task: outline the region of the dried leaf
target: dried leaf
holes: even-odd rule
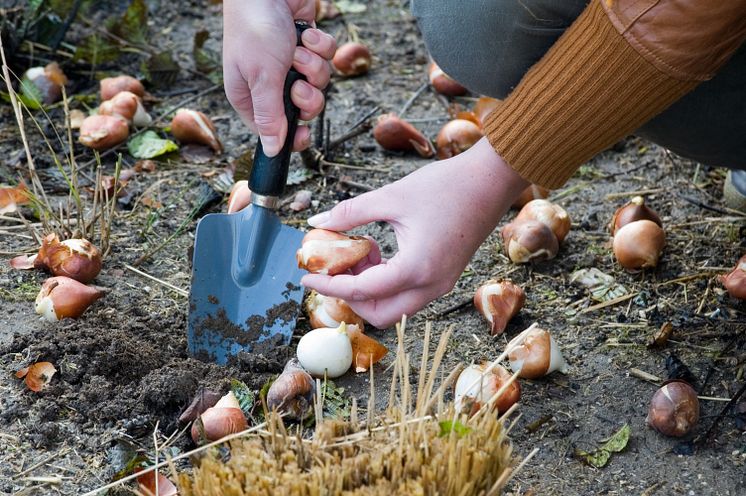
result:
[[[168,50],[154,55],[141,63],[140,69],[143,74],[145,79],[157,88],[164,87],[170,87],[175,83],[181,68],[176,63],[170,50]]]
[[[128,142],[128,151],[133,157],[141,159],[147,159],[156,157],[179,149],[178,145],[174,142],[170,140],[160,138],[156,132],[150,130],[134,137]]]
[[[186,423],[195,420],[206,410],[216,404],[222,395],[207,389],[201,389],[197,394],[190,404],[182,413],[178,419],[180,423]]]
[[[157,478],[158,484],[157,493],[156,490],[156,478],[155,471],[153,470],[137,477],[138,488],[144,495],[151,496],[175,496],[179,493],[176,487],[166,476],[159,472]],[[136,470],[136,472],[143,470],[142,468]]]
[[[439,422],[440,432],[438,437],[444,437],[450,435],[453,431],[459,439],[466,435],[470,433],[472,429],[457,421],[448,420]]]
[[[147,6],[144,0],[132,0],[132,1],[123,15],[115,24],[109,27],[110,31],[115,35],[125,40],[137,45],[143,45],[147,43],[147,25],[148,11]]]
[[[670,322],[665,322],[657,332],[655,332],[651,339],[647,344],[648,348],[656,348],[665,346],[669,339],[673,331],[673,324]]]
[[[156,171],[157,166],[155,161],[147,159],[145,160],[140,160],[136,162],[133,168],[135,172],[147,172],[151,173]]]
[[[612,453],[624,451],[628,443],[631,431],[629,425],[625,424],[602,445],[597,449],[591,452],[587,452],[580,450],[576,450],[576,455],[584,459],[589,465],[600,468],[606,465],[611,457]]]
[[[209,76],[216,76],[217,81],[212,81],[216,83],[222,79],[222,74],[221,70],[222,66],[220,55],[215,51],[209,49],[204,46],[210,35],[207,30],[201,30],[195,33],[194,42],[193,57],[196,70]]]
[[[29,389],[35,392],[39,392],[50,382],[52,377],[58,371],[51,362],[36,362],[30,366],[19,370],[16,374],[16,378],[24,378],[26,384]]]
[[[624,286],[617,284],[614,277],[604,273],[595,268],[589,269],[579,269],[572,273],[570,282],[578,284],[588,289],[591,293],[591,298],[596,301],[603,302],[611,300],[627,294],[628,290]]]

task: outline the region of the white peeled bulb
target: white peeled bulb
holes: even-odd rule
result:
[[[297,351],[297,357],[302,367],[313,376],[321,378],[325,376],[332,378],[340,377],[350,368],[353,358],[351,342],[346,330],[346,325],[343,321],[338,328],[320,328],[312,330],[302,337],[298,344]]]
[[[555,371],[567,372],[568,366],[556,342],[549,332],[536,326],[532,326],[524,331],[508,343],[508,356],[511,368],[515,372],[520,371],[519,377],[533,379],[547,375]]]

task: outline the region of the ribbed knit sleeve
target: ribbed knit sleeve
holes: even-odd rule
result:
[[[491,144],[506,162],[525,179],[548,188],[562,187],[580,165],[644,124],[694,88],[700,81],[681,81],[668,76],[645,60],[614,27],[598,1],[593,0],[581,15],[538,63],[534,65],[508,97],[486,118],[485,131]]]

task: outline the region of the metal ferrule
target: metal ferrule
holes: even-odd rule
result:
[[[280,201],[278,196],[271,196],[263,195],[253,192],[251,194],[251,203],[258,206],[272,210],[277,210]]]

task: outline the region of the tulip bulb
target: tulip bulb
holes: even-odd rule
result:
[[[411,124],[392,113],[388,113],[379,117],[376,125],[373,131],[374,137],[381,147],[387,150],[394,151],[409,151],[413,150],[423,157],[428,158],[432,157],[435,153],[431,142]]]
[[[729,274],[718,277],[727,290],[730,296],[739,299],[746,300],[746,255],[743,255],[736,266]]]
[[[128,91],[122,91],[110,99],[101,103],[98,111],[99,115],[109,115],[120,118],[127,122],[139,127],[145,127],[151,124],[152,120],[151,116],[145,111],[140,97],[133,93]]]
[[[482,133],[478,125],[466,119],[454,119],[445,124],[441,129],[436,138],[437,156],[441,160],[453,157],[467,150],[483,137]]]
[[[52,233],[46,236],[42,241],[42,245],[34,261],[34,268],[49,270],[54,276],[65,276],[76,280],[82,283],[89,283],[97,276],[101,269],[101,253],[92,243],[84,239],[69,239],[61,242],[56,234]]]
[[[464,95],[467,91],[467,89],[450,77],[434,62],[431,62],[429,69],[429,81],[433,88],[439,93],[446,96],[457,96]]]
[[[523,378],[534,379],[547,375],[555,371],[567,373],[568,367],[555,340],[546,330],[533,326],[521,333],[510,341],[507,348],[509,351],[508,356],[511,368],[515,372],[520,371],[519,376]]]
[[[558,254],[559,244],[557,238],[551,229],[541,222],[534,220],[522,220],[517,219],[503,227],[502,232],[504,249],[512,261],[517,264],[552,259]]]
[[[176,139],[183,143],[194,143],[207,146],[217,153],[221,153],[223,149],[222,145],[216,133],[216,129],[212,121],[202,112],[182,108],[178,110],[171,123],[171,132]]]
[[[310,324],[313,329],[324,327],[338,327],[343,321],[360,328],[364,328],[364,320],[353,311],[347,303],[343,299],[331,297],[319,294],[315,291],[311,291],[305,302],[305,307],[309,318]]]
[[[296,258],[298,262],[298,267],[313,273],[328,275],[336,275],[344,272],[351,268],[366,257],[372,248],[372,241],[360,236],[348,236],[338,232],[321,229],[313,229],[304,236],[301,247],[296,253]]]
[[[653,395],[646,420],[648,425],[664,435],[676,437],[683,436],[692,430],[698,421],[700,412],[699,402],[696,391],[686,382],[679,380],[675,380],[665,384]]]
[[[303,369],[297,359],[292,359],[286,365],[283,371],[271,385],[267,393],[267,405],[270,410],[276,410],[293,420],[302,421],[313,411],[313,398],[316,391],[314,379]]]
[[[67,83],[67,79],[57,63],[52,62],[44,67],[34,67],[27,70],[24,74],[22,80],[22,84],[32,84],[36,89],[41,98],[41,103],[46,104],[51,104],[60,100],[62,95],[62,87]]]
[[[483,127],[486,119],[489,114],[498,107],[501,102],[500,100],[488,97],[480,97],[474,107],[473,112],[479,120],[480,124],[480,127]]]
[[[93,115],[86,118],[83,122],[80,128],[80,133],[79,142],[85,146],[97,150],[104,150],[115,146],[125,141],[129,134],[129,129],[127,123],[121,119],[110,115]]]
[[[233,213],[241,210],[251,203],[251,192],[248,186],[248,180],[239,180],[232,186],[227,204],[227,213]]]
[[[320,22],[324,20],[337,18],[341,13],[336,6],[332,0],[315,0],[315,18],[316,22]]]
[[[532,184],[523,190],[523,191],[515,201],[513,202],[512,207],[517,208],[522,208],[528,203],[536,199],[545,199],[549,194],[549,190],[538,185]]]
[[[472,365],[464,369],[459,376],[455,385],[454,398],[455,407],[457,412],[473,415],[496,394],[499,389],[511,378],[511,374],[503,367],[497,364],[490,372],[485,373],[490,364],[486,362],[478,365]],[[521,390],[519,382],[515,381],[493,402],[493,408],[500,412],[505,412],[514,404],[520,400]]]
[[[478,288],[474,297],[474,304],[478,310],[491,325],[491,331],[492,335],[498,335],[504,332],[509,320],[513,318],[523,306],[526,298],[525,293],[520,287],[510,281],[501,281],[491,280]]]
[[[193,441],[197,444],[201,444],[202,441],[215,441],[234,433],[240,432],[248,428],[248,423],[237,399],[232,392],[229,392],[218,401],[213,407],[209,408],[200,415],[199,419],[192,424],[191,433]]]
[[[648,220],[653,222],[662,227],[661,220],[655,211],[645,205],[643,197],[637,195],[627,204],[617,209],[609,225],[612,236],[614,236],[617,230],[625,225],[638,220]]]
[[[359,76],[367,73],[370,69],[372,57],[368,48],[360,42],[348,42],[338,47],[332,59],[332,64],[336,71],[341,75],[347,77]]]
[[[656,266],[665,245],[665,234],[662,228],[654,222],[649,220],[638,220],[625,225],[617,230],[613,238],[613,251],[620,264],[626,269],[633,270],[648,268]]]
[[[528,202],[521,210],[514,220],[534,220],[542,222],[552,230],[557,238],[558,243],[561,244],[569,232],[571,227],[571,222],[568,214],[565,209],[545,199],[537,199]]]
[[[355,372],[365,372],[370,367],[382,359],[388,352],[387,348],[374,339],[364,334],[357,325],[347,325],[347,333],[351,343],[353,358],[353,363],[355,367]]]
[[[351,342],[346,330],[347,326],[343,321],[338,328],[320,328],[312,330],[303,336],[300,340],[297,347],[297,357],[301,366],[313,376],[321,378],[326,377],[335,378],[344,374],[351,366],[353,359],[353,354]]]
[[[56,276],[48,279],[44,282],[35,302],[35,311],[44,319],[50,322],[55,322],[64,318],[77,318],[83,314],[89,306],[104,295],[104,291],[100,288],[88,286],[73,279],[62,276]]]
[[[123,91],[128,91],[142,98],[145,96],[145,90],[141,82],[135,78],[127,75],[119,75],[121,76],[105,78],[100,81],[100,86],[101,100],[106,101],[112,98],[119,93]]]
[[[22,183],[14,187],[0,187],[0,214],[11,213],[17,210],[17,205],[29,204],[30,199],[27,186]]]

